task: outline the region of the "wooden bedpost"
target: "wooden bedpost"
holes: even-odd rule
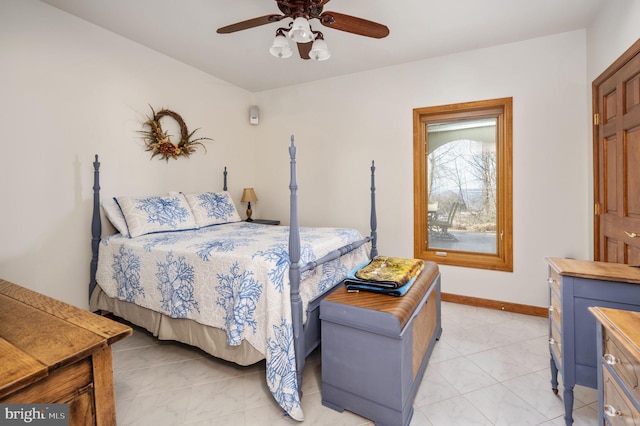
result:
[[[375,164],[372,160],[371,171],[371,206],[370,217],[371,239],[371,247],[370,258],[372,259],[378,255],[377,244],[377,220],[376,211],[375,188]]]
[[[289,270],[292,322],[294,338],[294,346],[296,362],[296,370],[299,395],[301,396],[302,392],[302,372],[305,361],[305,347],[302,318],[302,300],[300,296],[300,274],[301,274],[299,262],[300,258],[300,238],[298,216],[297,196],[296,165],[296,148],[294,142],[294,136],[292,135],[289,149],[290,159],[290,217],[289,240],[289,253],[290,263]]]
[[[224,178],[223,189],[223,191],[227,191],[227,167],[225,166],[223,174]]]
[[[92,256],[90,268],[89,299],[91,295],[96,285],[96,276],[98,260],[98,252],[101,233],[100,201],[99,169],[100,163],[98,160],[98,156],[96,153],[93,164],[94,168],[93,199],[93,207],[91,231],[92,235],[91,243],[92,249]]]

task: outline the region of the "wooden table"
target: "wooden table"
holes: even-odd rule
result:
[[[111,348],[111,344],[132,334],[130,327],[0,279],[0,404],[55,403],[68,404],[70,425],[115,425],[116,421]]]

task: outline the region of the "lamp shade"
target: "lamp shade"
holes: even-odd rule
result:
[[[320,38],[316,38],[312,45],[312,47],[309,53],[309,57],[314,60],[321,61],[329,59],[330,53],[324,40]]]
[[[295,42],[300,43],[305,43],[313,41],[313,34],[310,27],[308,20],[303,17],[298,17],[294,19],[291,29],[288,34]]]
[[[288,58],[292,56],[292,50],[289,45],[287,38],[283,35],[277,35],[274,40],[272,45],[269,51],[274,57],[283,58]]]
[[[241,202],[256,202],[259,200],[258,199],[255,192],[253,188],[244,188],[241,200]]]

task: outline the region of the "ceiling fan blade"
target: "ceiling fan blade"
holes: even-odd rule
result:
[[[281,15],[266,15],[259,17],[255,18],[232,24],[224,27],[219,28],[216,32],[220,34],[226,34],[248,29],[271,23],[279,21],[285,17]]]
[[[335,12],[323,12],[320,17],[320,21],[324,26],[335,29],[351,33],[374,38],[383,38],[389,35],[389,29],[384,25],[364,19],[348,15]]]
[[[299,54],[301,59],[305,59],[306,60],[310,59],[309,55],[312,47],[313,42],[310,42],[306,43],[297,43]]]

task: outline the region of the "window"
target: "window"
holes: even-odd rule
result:
[[[497,99],[441,106],[414,109],[414,256],[442,264],[507,271],[513,271],[512,216],[512,98]]]

